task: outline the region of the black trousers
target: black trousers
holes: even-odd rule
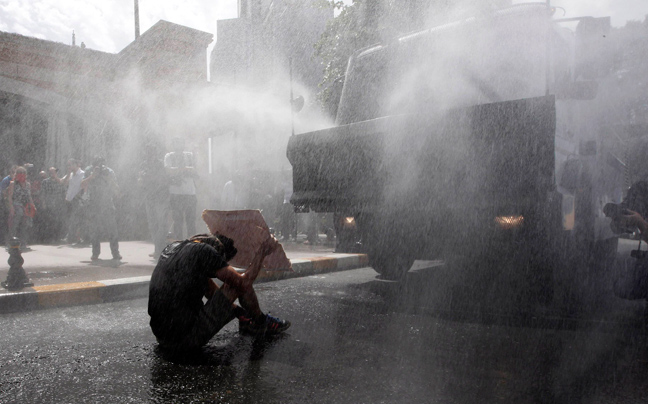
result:
[[[171,194],[169,199],[173,224],[173,235],[176,240],[182,240],[187,238],[196,234],[196,211],[197,199],[195,195],[183,195]],[[183,224],[186,224],[186,228],[187,234],[183,233]]]
[[[179,351],[196,349],[206,345],[213,336],[226,325],[235,318],[233,307],[232,303],[223,295],[222,291],[218,290],[214,294],[204,305],[198,314],[198,316],[192,328],[187,330],[181,341],[167,341],[161,338],[156,337],[161,348],[172,351]]]
[[[111,252],[113,258],[120,258],[119,245],[118,241],[119,237],[118,232],[116,211],[114,207],[91,207],[89,211],[92,219],[92,225],[90,231],[90,241],[92,245],[92,256],[99,257],[101,250],[101,245],[100,243],[102,236],[108,238]]]

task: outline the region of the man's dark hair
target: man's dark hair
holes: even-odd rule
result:
[[[204,243],[209,245],[216,249],[219,253],[223,255],[225,261],[230,261],[237,254],[237,250],[234,246],[234,241],[230,238],[223,235],[202,234],[198,234],[191,237],[188,241],[194,241]]]

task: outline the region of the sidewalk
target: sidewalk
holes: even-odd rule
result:
[[[34,286],[17,291],[9,291],[0,287],[0,313],[31,310],[52,307],[86,304],[146,297],[148,296],[148,284],[156,262],[149,255],[153,250],[153,243],[141,241],[120,241],[120,252],[123,258],[120,262],[111,260],[108,242],[102,243],[102,254],[99,261],[90,261],[91,249],[89,245],[80,248],[69,245],[31,245],[33,250],[23,253],[24,262],[23,267]],[[292,264],[292,271],[263,271],[258,278],[258,282],[305,276],[320,273],[359,268],[369,265],[365,254],[344,254],[334,253],[334,247],[322,245],[310,246],[300,243],[288,242],[282,244]],[[9,266],[7,262],[9,255],[3,248],[0,252],[0,281],[4,281],[7,277]]]

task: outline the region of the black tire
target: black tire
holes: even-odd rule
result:
[[[403,225],[397,221],[381,220],[377,220],[378,216],[370,215],[359,216],[357,221],[362,239],[362,245],[369,258],[369,264],[380,274],[383,279],[395,280],[402,279],[411,267],[415,260],[411,251],[413,251],[413,243],[410,236]]]
[[[386,254],[373,253],[369,253],[369,262],[373,269],[380,274],[382,279],[393,280],[398,280],[404,277],[414,263],[414,259],[406,255],[392,255],[386,256]]]

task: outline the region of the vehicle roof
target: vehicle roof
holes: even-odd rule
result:
[[[425,39],[446,32],[456,30],[476,22],[485,17],[475,17],[471,17],[410,33],[399,37],[392,42],[383,44],[375,44],[358,50],[355,54],[355,58],[361,58],[388,47],[395,44],[400,45]],[[536,14],[546,11],[547,4],[543,2],[532,2],[519,4],[495,11],[487,16],[491,18],[495,18],[517,16]]]

